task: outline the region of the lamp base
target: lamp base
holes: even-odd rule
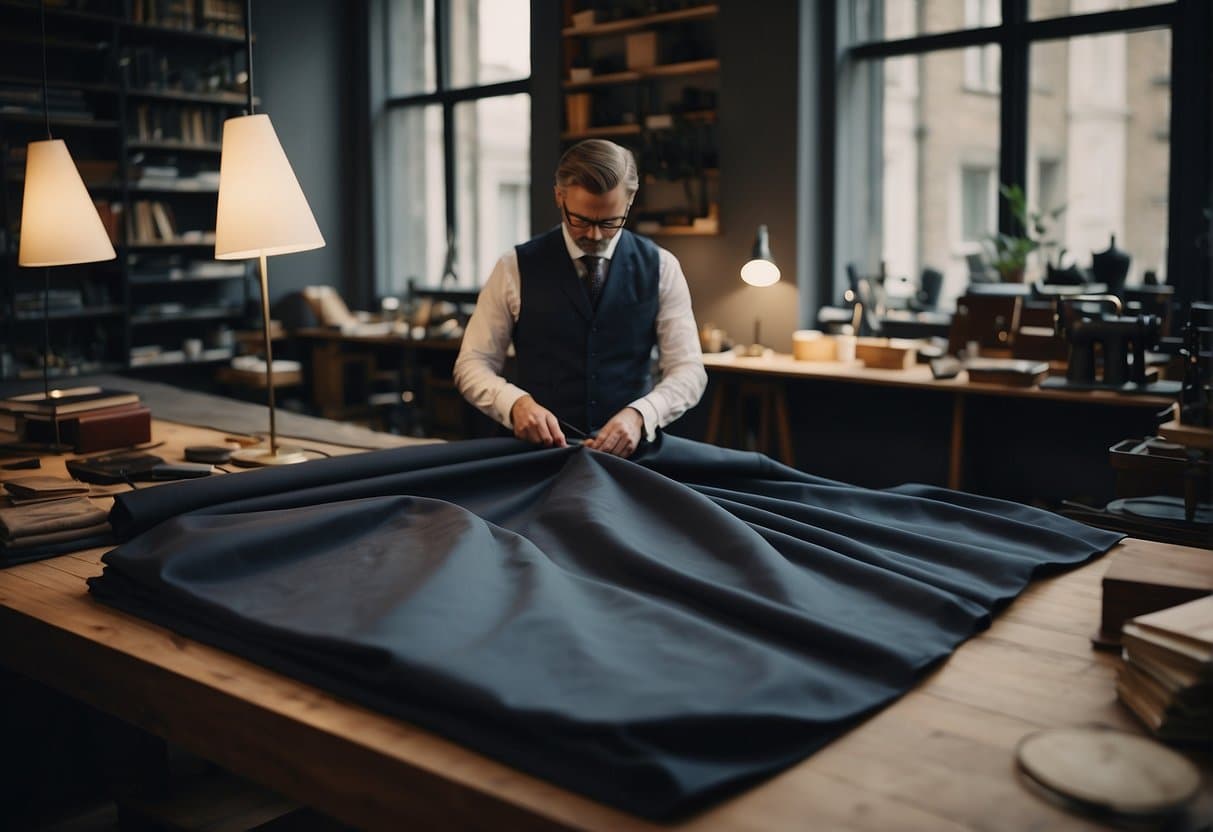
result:
[[[747,357],[763,357],[766,353],[766,347],[759,343],[755,343],[746,347],[743,354]]]
[[[305,462],[308,458],[304,451],[298,448],[284,447],[279,447],[276,452],[271,450],[268,446],[261,445],[233,451],[230,462],[241,467],[252,467],[285,465]]]

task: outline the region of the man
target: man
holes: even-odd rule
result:
[[[639,183],[635,162],[629,150],[604,140],[586,140],[569,149],[558,164],[554,195],[563,223],[501,256],[480,295],[454,368],[455,383],[469,402],[513,431],[516,437],[547,447],[564,447],[567,434],[586,437],[585,446],[623,457],[631,456],[644,438],[654,440],[657,429],[671,423],[699,400],[707,383],[687,283],[674,255],[623,228]],[[500,375],[511,341],[517,354],[518,384],[512,384]],[[652,347],[658,347],[660,380],[654,388],[649,377]]]

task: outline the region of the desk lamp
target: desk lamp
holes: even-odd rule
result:
[[[740,269],[740,275],[743,281],[750,285],[758,287],[767,287],[777,282],[780,277],[780,270],[774,262],[770,251],[768,229],[763,223],[758,228],[750,260]],[[760,317],[756,316],[754,324],[754,342],[746,348],[745,355],[760,357],[766,352],[760,340]]]
[[[57,398],[60,391],[51,391],[49,385],[50,342],[49,321],[50,267],[115,260],[116,253],[90,196],[63,140],[51,136],[47,87],[45,4],[40,2],[42,61],[42,96],[47,139],[28,142],[23,195],[18,263],[22,267],[44,267],[43,397],[48,401]],[[53,417],[55,444],[59,444],[57,417]]]
[[[267,115],[254,113],[251,11],[251,0],[246,5],[245,35],[248,59],[247,114],[224,121],[217,211],[215,256],[218,260],[258,258],[270,427],[269,444],[243,449],[233,454],[233,461],[247,466],[288,464],[305,461],[306,457],[300,449],[282,449],[277,445],[272,349],[266,257],[320,248],[326,245],[297,179]]]

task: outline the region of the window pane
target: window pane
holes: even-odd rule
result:
[[[388,222],[387,244],[389,278],[384,294],[404,292],[409,277],[419,278],[422,283],[437,283],[441,276],[446,251],[445,200],[441,106],[403,107],[388,111],[388,154],[389,180],[387,214]]]
[[[1168,212],[1170,80],[1170,30],[1160,29],[1037,43],[1032,47],[1029,128],[1029,207],[1047,212],[1064,206],[1064,213],[1051,225],[1049,237],[1059,244],[1050,252],[1054,261],[1060,248],[1066,249],[1066,263],[1089,269],[1092,252],[1106,249],[1114,233],[1119,247],[1133,256],[1129,282],[1140,282],[1146,270],[1165,276]]]
[[[1032,19],[1040,19],[1141,7],[1161,4],[1159,0],[1030,0],[1029,14]]]
[[[484,284],[499,255],[530,236],[529,205],[530,169],[530,96],[521,94],[459,103],[455,108],[456,152],[456,191],[458,236],[456,270],[460,285],[475,286]]]
[[[391,0],[388,5],[387,52],[389,65],[388,78],[388,96],[400,96],[433,92],[436,88],[436,75],[434,51],[434,35],[433,0]]]
[[[451,4],[450,20],[452,47],[450,51],[450,78],[453,87],[475,86],[525,78],[530,76],[530,0],[455,0]]]
[[[922,34],[995,26],[1001,24],[1001,0],[884,0],[882,25],[876,29],[876,39],[888,40],[906,38]]]
[[[923,268],[937,269],[945,275],[941,301],[947,307],[969,282],[968,257],[981,253],[981,240],[995,228],[999,135],[999,97],[971,91],[962,82],[966,50],[950,50],[883,61],[881,157],[883,164],[868,187],[878,188],[881,211],[881,260],[885,261],[890,296],[897,296],[917,285]],[[865,261],[860,252],[849,253],[862,263],[861,271],[873,272],[879,264]]]

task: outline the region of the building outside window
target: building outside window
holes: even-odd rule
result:
[[[372,45],[382,56],[381,111],[372,115],[375,133],[376,293],[382,295],[404,293],[409,279],[433,286],[445,279],[461,289],[481,286],[504,249],[529,236],[530,140],[530,3],[526,0],[379,0],[370,30],[382,42]]]
[[[835,273],[851,262],[861,274],[876,274],[883,263],[890,280],[916,283],[924,267],[944,272],[943,307],[951,307],[970,281],[970,259],[996,230],[1013,230],[998,190],[999,183],[1018,183],[1025,189],[1031,210],[1065,210],[1048,228],[1052,259],[1065,249],[1066,262],[1089,268],[1092,252],[1107,248],[1111,235],[1134,259],[1128,282],[1140,282],[1147,269],[1166,279],[1171,148],[1166,131],[1170,121],[1173,3],[1147,3],[1134,0],[861,0],[838,4],[839,37],[846,57],[839,77],[838,172],[836,194]],[[1028,280],[1044,276],[1045,257],[1039,255],[1028,265]],[[1120,10],[1093,23],[1081,15]],[[1021,15],[1015,26],[1003,23],[1008,14]]]

